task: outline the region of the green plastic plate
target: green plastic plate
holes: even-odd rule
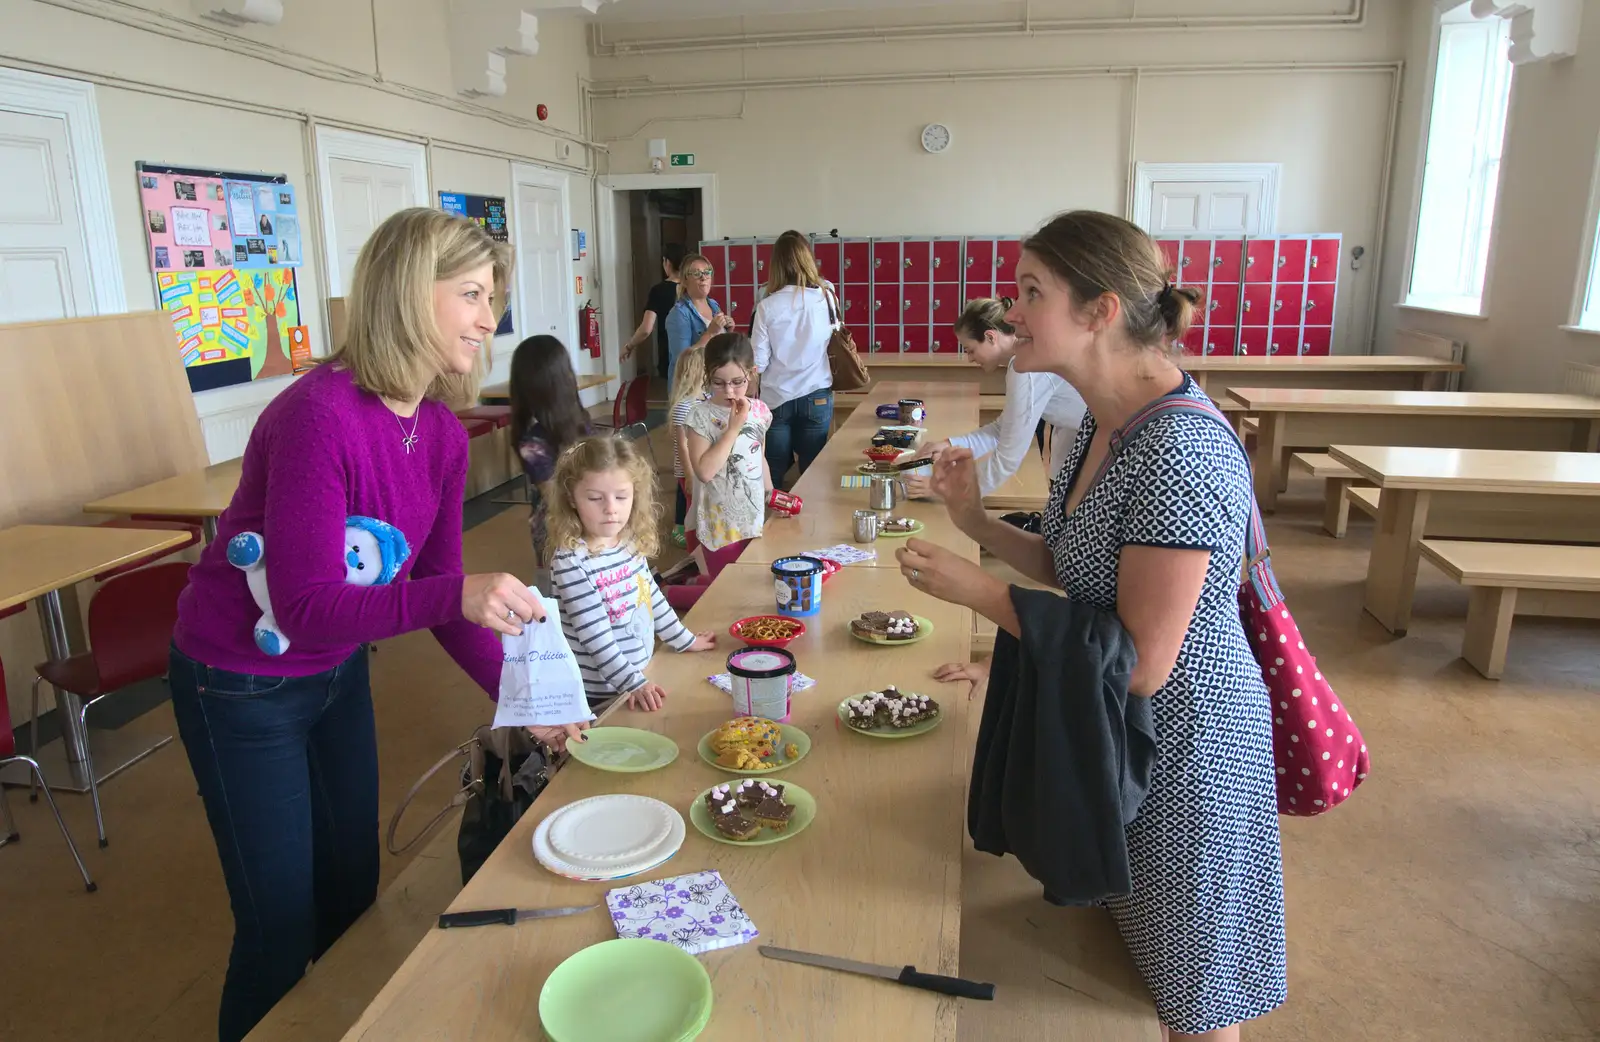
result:
[[[672,763],[678,757],[679,749],[671,739],[656,733],[628,727],[606,726],[586,730],[587,742],[569,742],[567,748],[573,759],[600,770],[623,773],[640,773],[655,770]]]
[[[700,757],[718,770],[731,774],[756,777],[774,774],[798,763],[809,753],[812,743],[810,736],[800,728],[785,724],[778,724],[782,736],[772,756],[763,758],[763,762],[776,764],[773,768],[766,770],[737,770],[717,763],[717,757],[710,744],[710,740],[715,731],[709,732],[702,737],[697,747]],[[798,755],[792,759],[786,759],[783,754],[786,746],[792,743],[797,746]]]
[[[551,1042],[685,1042],[698,1036],[710,1019],[713,1002],[712,986],[706,970],[696,958],[669,943],[639,938],[609,940],[581,950],[558,965],[547,979],[539,997],[539,1018]]]
[[[921,616],[911,615],[918,626],[918,632],[911,638],[899,640],[876,639],[863,636],[858,633],[846,623],[847,629],[853,637],[864,642],[878,646],[889,647],[896,647],[910,645],[923,641],[932,635],[934,631],[934,627],[931,621]]]
[[[929,732],[939,726],[944,717],[943,705],[939,714],[907,728],[896,728],[885,726],[868,730],[863,730],[850,726],[847,719],[846,703],[868,693],[861,693],[841,701],[836,708],[836,714],[843,728],[850,732],[876,738],[895,739],[911,737]]]
[[[763,827],[749,840],[735,840],[721,835],[716,829],[704,801],[711,787],[698,794],[690,808],[689,817],[692,824],[703,834],[715,841],[736,846],[764,846],[781,842],[792,837],[805,829],[815,817],[817,808],[815,799],[807,790],[784,780],[784,800],[796,809],[789,825],[780,833]]]

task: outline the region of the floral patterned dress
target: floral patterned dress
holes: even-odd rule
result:
[[[730,544],[760,536],[762,532],[766,498],[763,464],[764,437],[772,422],[771,409],[758,399],[751,399],[749,415],[741,427],[725,465],[710,481],[702,482],[696,477],[692,498],[695,535],[708,550],[717,550]],[[686,422],[686,428],[714,444],[728,427],[731,409],[707,400],[694,403]]]

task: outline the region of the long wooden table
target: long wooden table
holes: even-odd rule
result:
[[[959,1001],[874,980],[763,959],[751,943],[701,956],[712,978],[716,1006],[703,1040],[893,1038],[947,1040],[961,1039],[990,1039],[1019,1025],[1049,1024],[1055,1037],[1081,1042],[1148,1042],[1159,1037],[1152,1009],[1103,912],[1049,909],[1015,863],[973,854],[963,832],[973,703],[927,679],[936,664],[967,656],[972,612],[919,594],[894,571],[857,565],[828,581],[821,611],[790,649],[818,686],[795,696],[792,722],[814,738],[810,756],[777,777],[809,789],[820,809],[807,831],[772,847],[750,848],[712,842],[693,829],[673,861],[641,878],[660,878],[711,868],[719,870],[768,943],[951,974],[962,972],[962,860],[977,857],[989,890],[973,903],[989,918],[974,935],[973,964],[990,965],[1010,957],[1000,1002],[982,1010],[963,1010]],[[544,979],[566,956],[616,935],[603,910],[570,918],[475,930],[433,931],[422,941],[346,1036],[346,1040],[521,1040],[539,1037],[537,1003]],[[615,791],[652,795],[684,811],[704,789],[729,777],[701,761],[694,748],[702,735],[733,714],[730,700],[703,679],[722,670],[732,641],[722,639],[715,653],[656,656],[646,673],[671,692],[665,709],[652,715],[618,708],[604,722],[654,730],[675,740],[681,755],[667,768],[641,775],[607,774],[576,763],[564,767],[450,909],[584,904],[602,901],[608,884],[571,882],[539,868],[530,851],[532,830],[550,812],[577,799]],[[740,563],[725,569],[685,620],[692,629],[724,631],[737,618],[773,610],[770,566],[748,560],[762,542],[786,543],[776,556],[824,545],[800,530],[771,525]],[[938,730],[911,740],[890,743],[843,731],[834,713],[840,699],[892,683],[927,692],[940,701],[946,718]],[[934,638],[902,647],[873,647],[848,636],[847,621],[868,608],[905,608],[934,622]],[[838,488],[838,467],[818,463],[796,484],[809,513],[855,506],[859,491]],[[970,427],[976,403],[944,390],[916,388],[934,415]],[[959,535],[936,504],[921,504],[928,538],[975,558],[976,546]],[[836,436],[825,452],[858,454],[870,424],[862,422]],[[875,390],[878,401],[911,393],[902,385]],[[627,1001],[627,981],[618,981],[618,1001]]]
[[[1327,356],[1185,356],[1180,362],[1194,377],[1197,384],[1215,399],[1236,386],[1377,390],[1445,390],[1449,376],[1466,371],[1462,363],[1421,356],[1387,355],[1335,355]]]
[[[92,502],[84,505],[84,512],[124,516],[165,515],[197,518],[201,520],[207,543],[216,537],[216,518],[230,505],[240,479],[243,459],[234,459],[182,474]]]
[[[1254,466],[1255,492],[1263,512],[1275,510],[1285,447],[1322,450],[1334,444],[1397,445],[1594,452],[1600,444],[1600,398],[1561,394],[1332,390],[1269,388],[1231,388],[1227,395],[1259,420]]]
[[[1423,538],[1508,539],[1541,542],[1600,543],[1600,453],[1338,445],[1329,447],[1329,454],[1379,490],[1379,508],[1367,573],[1365,608],[1389,631],[1404,635],[1410,620]]]
[[[46,525],[22,525],[0,531],[0,611],[30,601],[35,604],[50,662],[62,661],[73,655],[59,591],[106,571],[183,543],[189,536],[178,531]],[[59,748],[39,757],[49,788],[85,792],[90,787],[84,763],[91,746],[91,735],[80,721],[80,699],[73,693],[56,689],[55,696],[62,736]],[[172,740],[169,735],[152,744],[111,732],[93,734],[93,763],[101,781]]]

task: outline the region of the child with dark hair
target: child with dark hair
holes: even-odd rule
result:
[[[531,506],[530,529],[538,578],[543,581],[548,566],[545,492],[562,450],[592,432],[588,414],[582,405],[568,350],[558,338],[543,333],[523,340],[514,353],[511,367],[509,393],[512,413],[512,429],[528,483]]]

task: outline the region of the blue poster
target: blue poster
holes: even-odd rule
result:
[[[299,266],[304,260],[304,244],[292,185],[281,183],[234,181],[224,181],[228,214],[234,246],[234,266],[241,268],[274,268]]]

